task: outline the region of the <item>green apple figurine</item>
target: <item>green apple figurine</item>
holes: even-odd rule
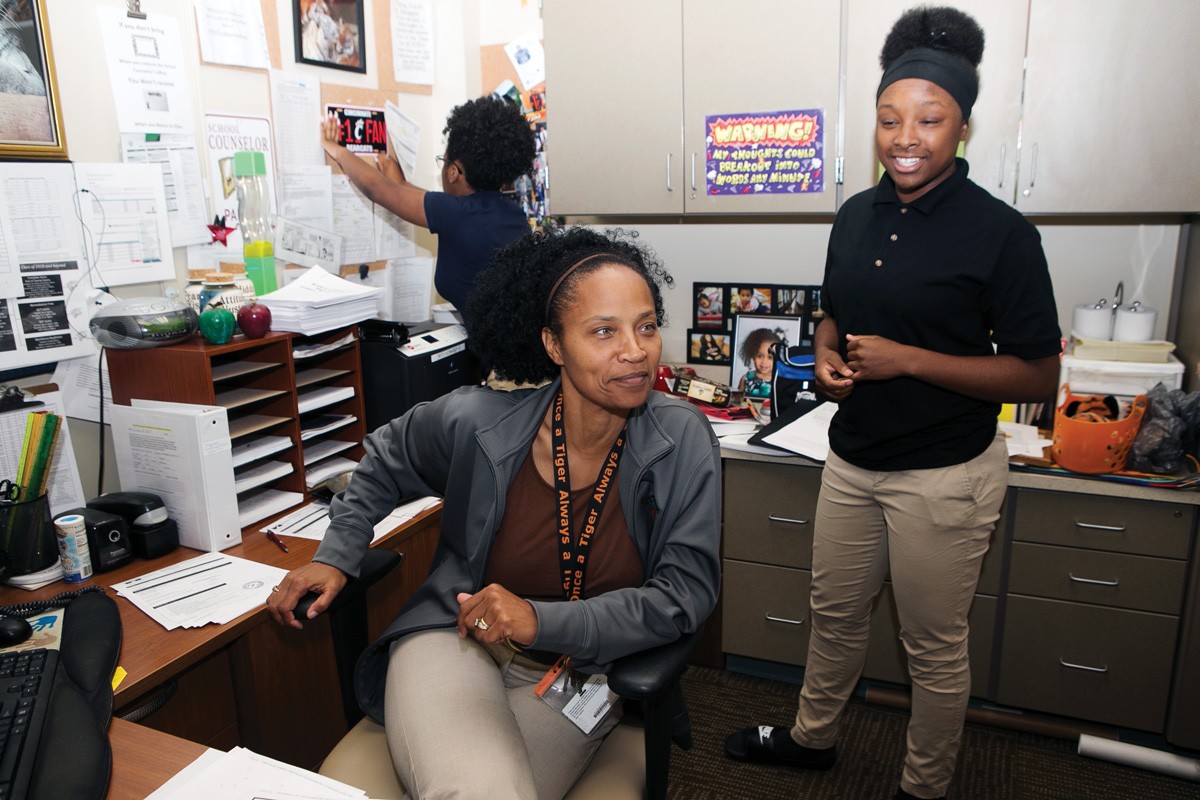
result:
[[[218,307],[207,309],[199,315],[199,329],[204,339],[213,344],[225,344],[231,340],[236,324],[235,315],[227,309]]]
[[[269,307],[259,303],[244,304],[237,312],[237,323],[239,328],[248,338],[255,339],[262,338],[270,330],[271,314]]]

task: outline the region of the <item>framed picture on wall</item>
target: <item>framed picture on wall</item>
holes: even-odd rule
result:
[[[698,327],[725,328],[725,314],[727,286],[698,283],[693,283],[693,326]]]
[[[362,73],[366,73],[366,56],[364,38],[364,0],[292,0],[296,62]]]
[[[0,15],[0,158],[66,159],[67,155],[45,4],[46,0],[28,0],[24,3],[4,3]]]

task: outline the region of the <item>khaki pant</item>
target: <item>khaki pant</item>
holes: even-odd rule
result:
[[[460,639],[453,627],[408,635],[392,645],[385,691],[385,729],[389,747],[397,774],[413,800],[444,798],[495,800],[560,800],[580,776],[604,738],[622,716],[619,702],[590,735],[585,735],[571,721],[534,694],[534,687],[549,667],[517,655],[507,647],[482,645],[472,638]]]
[[[912,710],[907,732],[907,753],[900,786],[917,797],[942,797],[954,772],[970,688],[968,656],[968,617],[984,556],[998,518],[1007,483],[1007,452],[999,434],[987,451],[969,462],[945,468],[890,472],[862,470],[830,454],[824,470],[815,523],[810,645],[793,738],[808,747],[827,748],[836,743],[840,715],[859,678],[866,655],[872,603],[889,569],[912,683]]]

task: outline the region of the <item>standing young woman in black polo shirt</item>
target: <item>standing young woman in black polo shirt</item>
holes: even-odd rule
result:
[[[899,18],[880,53],[884,73],[877,95],[876,150],[887,172],[877,187],[851,197],[839,212],[831,232],[822,297],[823,318],[814,335],[817,386],[840,406],[833,419],[814,532],[810,647],[795,725],[749,727],[728,737],[725,750],[733,758],[814,769],[830,768],[835,761],[839,716],[864,667],[872,602],[889,570],[913,687],[907,756],[895,798],[943,798],[953,775],[969,693],[968,614],[1007,484],[1007,453],[996,423],[1000,403],[1042,401],[1054,396],[1061,338],[1049,275],[1038,232],[1022,216],[968,179],[968,164],[956,156],[977,91],[984,35],[973,19],[953,8],[916,8]]]

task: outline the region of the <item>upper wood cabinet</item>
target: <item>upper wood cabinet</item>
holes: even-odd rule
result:
[[[1127,0],[1097,0],[1085,3],[1062,0],[958,0],[954,5],[975,17],[986,33],[986,46],[980,69],[980,93],[972,114],[965,152],[972,180],[1025,213],[1147,213],[1200,211],[1200,150],[1188,145],[1180,134],[1191,127],[1198,92],[1193,77],[1200,72],[1200,16],[1191,0],[1138,3]],[[887,32],[902,12],[921,1],[847,0],[847,32],[845,196],[869,187],[876,181],[877,163],[874,154],[874,99],[881,71],[877,57]]]
[[[543,8],[547,71],[548,123],[553,133],[546,149],[551,181],[550,210],[553,214],[642,214],[800,212],[832,212],[837,204],[832,163],[838,144],[841,0],[761,0],[736,6],[714,0],[664,2],[547,0]],[[824,115],[823,146],[827,163],[823,192],[787,194],[706,195],[706,116],[820,109]]]

